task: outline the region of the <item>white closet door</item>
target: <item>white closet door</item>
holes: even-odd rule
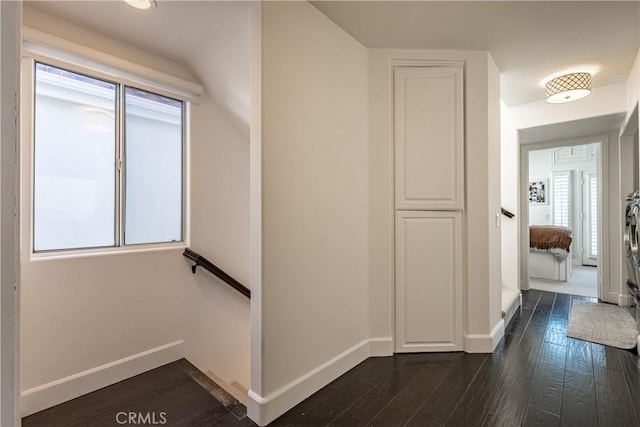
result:
[[[441,211],[419,212],[397,211],[396,216],[396,352],[453,351],[463,350],[463,329],[462,224],[462,213],[455,211]]]
[[[395,67],[394,72],[395,172],[395,202],[397,210],[461,210],[463,206],[463,67]]]

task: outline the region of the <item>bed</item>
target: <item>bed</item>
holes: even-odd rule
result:
[[[573,230],[565,227],[546,225],[531,225],[529,232],[530,237],[529,262],[528,268],[530,277],[559,281],[568,281],[572,273],[570,248],[572,241]]]

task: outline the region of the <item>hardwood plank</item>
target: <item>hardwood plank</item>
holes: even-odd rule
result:
[[[366,425],[397,395],[409,385],[420,371],[425,367],[434,356],[427,354],[399,354],[394,356],[396,363],[396,368],[390,374],[386,380],[379,383],[368,392],[362,395],[356,396],[352,405],[345,411],[332,420],[330,425],[341,426],[355,426]]]
[[[592,373],[582,373],[570,370],[566,370],[563,392],[562,409],[562,415],[561,417],[563,426],[598,426],[598,417],[597,404],[595,392],[594,378]],[[571,357],[568,354],[567,365]]]
[[[561,426],[561,418],[558,416],[545,411],[540,409],[528,407],[522,426],[527,427],[541,426],[548,427],[557,426]]]
[[[561,415],[566,353],[566,347],[550,343],[544,343],[533,381],[532,392],[528,403],[527,414],[531,413],[530,417],[534,417],[536,410],[543,411],[557,416]]]
[[[524,379],[533,380],[536,374],[536,369],[540,356],[542,344],[541,336],[536,342],[528,342],[523,340],[517,348],[512,351],[507,359],[506,366],[506,373]]]
[[[547,327],[545,331],[544,341],[552,344],[564,346],[566,347],[568,344],[568,340],[566,334],[566,327],[554,327],[559,323],[556,321],[550,320]]]
[[[542,291],[535,290],[531,289],[526,291],[522,291],[522,309],[533,309],[535,308],[542,293]]]
[[[427,426],[444,425],[452,412],[456,407],[462,396],[477,375],[481,367],[487,358],[486,354],[466,354],[461,363],[456,366],[450,372],[444,381],[441,381],[434,393],[423,399],[422,403],[408,420],[407,426]],[[395,425],[392,423],[386,425]]]
[[[519,344],[530,320],[534,312],[534,309],[522,309],[515,314],[505,332],[505,336],[500,342],[494,351],[494,356],[500,358],[505,357],[511,348],[516,348]]]
[[[228,410],[197,383],[174,362],[96,391],[24,418],[23,426],[45,426],[49,427],[82,425],[103,426],[117,425],[116,418],[120,412],[132,412],[141,413],[143,417],[148,413],[155,416],[156,421],[162,420],[161,415],[171,424],[180,425],[184,422],[194,422],[201,420],[212,422],[228,414]]]
[[[448,377],[454,365],[451,361],[443,361],[441,362],[430,362],[402,392],[398,393],[368,424],[372,426],[377,426],[404,425],[416,412],[424,402],[429,400],[437,389],[440,393],[439,386],[445,381],[448,383],[452,380]]]
[[[153,370],[103,388],[88,394],[26,417],[22,420],[24,425],[54,425],[72,425],[104,412],[110,413],[128,402],[133,401],[141,396],[152,394],[158,395],[172,389],[185,380],[187,376],[173,364],[168,364]]]
[[[571,338],[568,338],[567,353],[567,360],[566,369],[572,371],[579,373],[593,375],[593,368],[590,343],[588,342]]]
[[[197,425],[203,426],[222,427],[256,427],[257,425],[252,420],[247,417],[241,418],[243,419],[238,419],[235,415],[230,413],[214,422],[210,424],[205,423]]]
[[[342,389],[349,390],[355,387],[369,390],[376,386],[379,382],[385,380],[392,371],[397,368],[398,362],[395,357],[373,357],[364,361],[341,376],[332,382],[331,386],[337,389]]]
[[[305,420],[312,419],[316,422],[322,421],[327,424],[356,402],[354,397],[364,395],[373,389],[381,382],[389,378],[393,371],[404,364],[404,358],[401,362],[395,357],[386,357],[384,358],[371,358],[364,361],[325,387],[296,406],[273,422],[273,426],[293,425],[308,422]],[[420,356],[420,361],[425,364],[426,356]]]
[[[622,372],[622,367],[618,353],[618,352],[623,350],[595,343],[590,343],[590,349],[592,357],[592,361],[594,368],[603,368]]]
[[[527,403],[532,389],[532,381],[518,376],[510,375],[506,375],[505,379],[489,407],[487,415],[482,425],[490,427],[509,427],[518,426],[522,424],[527,407]]]
[[[603,424],[605,421],[610,425],[621,426],[636,426],[640,425],[636,412],[631,401],[624,375],[621,371],[599,367],[594,369],[595,386],[598,414],[598,418]]]
[[[492,355],[488,355],[475,377],[460,398],[456,406],[451,413],[445,423],[446,426],[456,427],[459,426],[472,426],[481,425],[487,414],[491,403],[501,386],[504,379],[505,361],[503,358],[497,358]]]
[[[625,380],[632,404],[637,415],[640,416],[640,361],[638,358],[638,354],[634,351],[621,350],[617,352],[624,375]]]

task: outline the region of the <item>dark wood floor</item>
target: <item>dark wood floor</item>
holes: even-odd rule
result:
[[[523,305],[508,327],[504,338],[492,355],[456,353],[402,354],[389,357],[368,359],[273,422],[273,426],[537,426],[640,426],[640,364],[636,353],[565,337],[571,300],[587,298],[531,290],[523,293]],[[115,416],[119,411],[166,412],[167,426],[255,426],[238,408],[222,406],[203,388],[192,380],[195,375],[184,375],[168,366],[141,375],[23,419],[25,426],[97,426],[116,425]]]
[[[228,426],[233,427],[256,426],[253,422],[246,417],[246,408],[214,383],[185,359],[177,361],[88,394],[21,419],[23,427],[58,427],[87,426],[93,427],[126,425],[205,426]]]
[[[591,299],[532,290],[523,292],[523,306],[508,326],[505,337],[492,355],[456,353],[446,354],[407,354],[384,358],[370,358],[276,420],[272,425],[279,426],[307,425],[312,426],[553,426],[640,426],[640,366],[636,353],[586,342],[566,337],[567,320],[572,299]]]

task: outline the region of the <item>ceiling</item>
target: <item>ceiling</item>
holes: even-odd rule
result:
[[[149,54],[168,60],[187,70],[187,74],[204,86],[206,95],[211,97],[243,134],[248,138],[250,115],[250,44],[251,8],[255,1],[213,1],[157,0],[158,6],[152,11],[136,10],[120,0],[64,1],[47,0],[43,1],[25,1],[24,23],[49,31],[53,31],[46,25],[47,17],[51,16],[62,21],[62,28],[58,26],[56,35],[65,38],[64,22],[69,22],[92,33],[114,40],[122,46],[132,46],[138,61],[144,61],[144,55]],[[94,39],[85,31],[87,44],[101,46],[99,37]],[[164,67],[164,71],[176,73],[172,68]]]
[[[502,99],[510,106],[544,99],[544,91],[539,82],[549,75],[576,67],[589,70],[598,70],[593,79],[593,87],[626,82],[639,47],[640,3],[636,1],[538,1],[534,2],[516,1],[312,1],[314,6],[366,47],[379,48],[482,50],[489,51],[501,72]]]
[[[551,74],[582,66],[595,72],[592,86],[597,87],[626,82],[639,47],[640,3],[636,1],[428,1],[312,1],[315,7],[365,46],[374,48],[484,50],[490,52],[501,72],[502,99],[510,106],[544,99],[544,91],[540,82]],[[244,25],[252,2],[190,1],[158,0],[158,7],[150,13],[133,9],[120,1],[27,1],[27,5],[49,14],[186,65],[202,80],[212,76],[199,76],[193,59],[201,57],[204,48],[226,80],[210,81],[216,95],[242,97],[242,104],[248,104],[249,35],[239,43],[237,25]],[[229,94],[225,88],[235,83],[247,85],[243,94]],[[247,69],[243,72],[228,67],[235,62]]]

